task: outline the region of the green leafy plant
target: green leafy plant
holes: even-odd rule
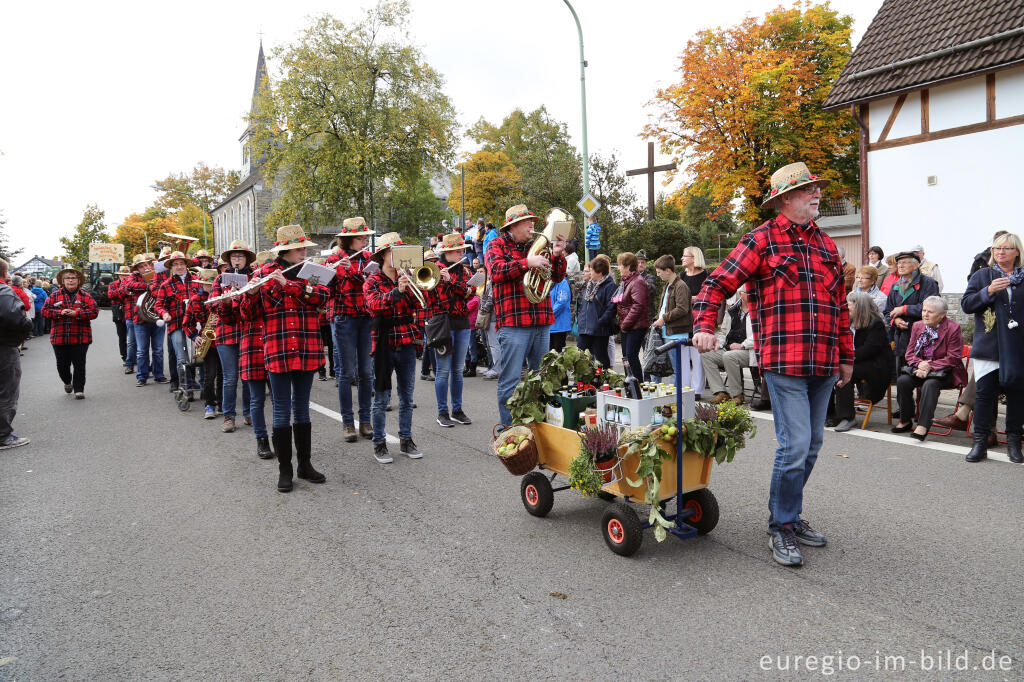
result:
[[[622,385],[623,376],[612,371],[603,369],[588,351],[580,351],[576,346],[567,346],[562,352],[550,351],[544,355],[537,370],[528,372],[526,376],[517,386],[513,394],[507,402],[513,425],[545,421],[545,406],[565,382],[568,376],[572,375],[573,381],[596,386],[607,383],[614,387]]]
[[[730,399],[716,406],[704,403],[697,403],[695,407],[695,417],[683,421],[679,426],[678,436],[683,439],[683,449],[695,451],[706,457],[714,457],[719,464],[733,461],[737,450],[745,447],[746,439],[756,436],[756,427],[750,415],[749,409],[744,406],[737,405]]]
[[[675,527],[675,523],[666,519],[662,514],[659,505],[659,495],[662,473],[662,462],[672,457],[671,453],[658,446],[654,436],[648,429],[640,428],[624,432],[619,443],[626,446],[625,459],[635,454],[638,458],[638,463],[634,478],[627,476],[627,482],[634,487],[644,487],[644,502],[651,506],[648,522],[653,525],[655,538],[659,542],[663,541],[667,535],[667,530]]]
[[[593,457],[581,442],[578,454],[570,463],[568,470],[570,487],[578,491],[585,497],[596,496],[601,489],[605,482],[603,477],[597,468]]]

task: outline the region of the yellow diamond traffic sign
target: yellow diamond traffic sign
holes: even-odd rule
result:
[[[590,216],[594,214],[601,206],[600,202],[590,193],[588,191],[576,205],[584,212],[585,215]]]

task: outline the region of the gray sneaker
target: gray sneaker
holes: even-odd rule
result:
[[[814,547],[821,547],[826,545],[827,541],[824,535],[812,529],[806,521],[802,519],[798,519],[798,521],[792,524],[792,529],[798,541],[802,544]]]
[[[854,419],[845,419],[838,423],[833,429],[837,432],[845,432],[850,430],[857,425],[857,421]]]
[[[792,528],[788,525],[784,525],[778,528],[770,528],[769,533],[770,537],[769,546],[773,553],[773,558],[777,563],[788,566],[801,566],[803,561],[797,538]]]
[[[441,411],[438,415],[436,420],[439,425],[443,427],[450,428],[455,426],[456,422],[451,419],[447,411]]]
[[[374,457],[378,463],[384,464],[393,462],[393,459],[389,453],[387,446],[386,441],[374,442]]]
[[[21,437],[12,434],[0,444],[0,450],[14,448],[29,444],[30,440],[29,438]]]
[[[400,441],[400,451],[405,455],[411,459],[417,459],[422,457],[424,455],[419,450],[412,438],[402,438]]]

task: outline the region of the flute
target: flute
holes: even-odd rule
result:
[[[235,297],[239,295],[259,288],[269,281],[270,277],[265,277],[258,280],[253,281],[238,289],[230,291],[216,297],[209,298],[205,301],[205,305]],[[281,270],[282,273],[287,272],[308,263],[312,263],[312,259],[307,259]]]

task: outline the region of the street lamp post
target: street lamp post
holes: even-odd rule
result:
[[[583,166],[583,183],[584,195],[589,194],[589,163],[587,129],[586,99],[585,70],[587,63],[584,56],[584,47],[582,29],[578,16],[569,0],[563,0],[569,9],[576,23],[578,31],[580,52],[581,107],[582,117],[582,144]],[[585,257],[589,263],[589,250],[586,246],[586,240],[584,235]]]
[[[191,194],[177,189],[156,185],[152,185],[151,188],[161,191],[168,191],[184,195],[190,199],[200,208],[203,215],[203,233],[204,249],[208,249],[207,228],[206,211],[204,207],[200,205],[198,199]]]

